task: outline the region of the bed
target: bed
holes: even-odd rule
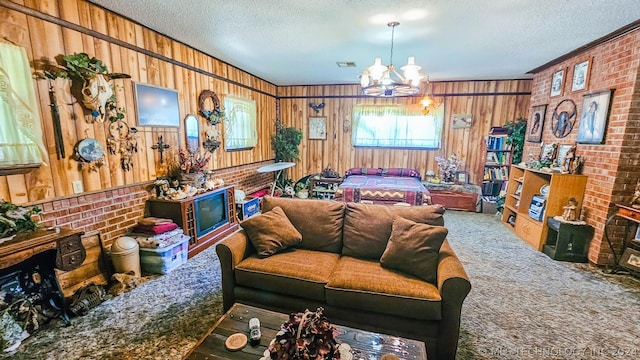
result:
[[[416,170],[410,169],[394,168],[386,169],[380,168],[376,169],[372,168],[355,168],[347,171],[345,179],[339,186],[335,194],[334,200],[338,201],[386,204],[392,205],[397,204],[420,205],[431,204],[431,198],[429,192],[421,182],[420,175]]]

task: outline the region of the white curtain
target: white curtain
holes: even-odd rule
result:
[[[435,149],[440,147],[441,143],[444,109],[444,105],[426,115],[422,115],[420,106],[402,106],[398,105],[382,106],[371,105],[365,106],[356,105],[353,109],[353,145],[367,147],[417,148],[426,149]]]
[[[252,148],[257,145],[257,132],[256,103],[252,100],[243,99],[225,95],[224,100],[225,121],[224,140],[225,150],[235,150]]]
[[[42,140],[42,128],[31,71],[25,48],[5,43],[0,43],[0,166],[24,165],[33,164],[42,164],[48,156]]]

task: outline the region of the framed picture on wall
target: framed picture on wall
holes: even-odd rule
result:
[[[137,120],[138,126],[169,127],[180,127],[180,117],[178,96],[178,92],[173,89],[165,88],[142,83],[134,82],[134,90],[136,105]]]
[[[542,134],[546,113],[547,104],[539,105],[532,107],[531,116],[529,121],[527,135],[528,133],[527,140],[529,142],[541,142]]]
[[[590,70],[590,60],[585,60],[585,61],[578,63],[574,66],[572,85],[572,91],[576,91],[585,90],[588,86]]]
[[[564,81],[565,69],[561,69],[561,70],[554,72],[552,76],[551,83],[550,97],[558,96],[562,95],[562,91],[564,86]]]
[[[451,117],[453,118],[452,122],[452,128],[470,128],[472,125],[472,114],[455,114]]]
[[[583,95],[583,102],[577,137],[577,142],[587,144],[599,144],[603,143],[610,107],[613,90],[606,90],[595,93]]]
[[[309,117],[309,125],[308,138],[311,140],[325,140],[327,135],[326,132],[326,117],[320,117],[317,116],[313,117]]]

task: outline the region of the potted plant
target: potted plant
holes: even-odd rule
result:
[[[295,187],[296,193],[297,198],[305,199],[309,197],[308,187],[308,183],[300,181],[296,183]]]
[[[39,225],[37,222],[32,220],[32,216],[41,212],[41,209],[37,207],[26,208],[0,199],[0,238],[12,238],[17,234],[22,232],[35,230]]]
[[[519,164],[522,160],[523,151],[526,131],[527,123],[527,119],[521,118],[515,119],[517,120],[507,122],[503,127],[509,130],[506,143],[511,146],[512,152],[512,164]]]
[[[302,140],[302,131],[293,127],[283,127],[280,120],[276,120],[276,132],[271,139],[271,144],[275,153],[275,162],[281,162],[299,160],[299,146]],[[287,179],[285,173],[281,172],[280,178],[275,180],[279,187],[283,189],[288,185],[291,185],[292,181],[291,179]]]

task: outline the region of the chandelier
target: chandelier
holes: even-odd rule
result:
[[[402,75],[396,71],[393,61],[393,44],[395,27],[399,25],[399,22],[390,22],[386,25],[392,28],[391,45],[390,59],[389,66],[386,66],[381,63],[381,58],[375,58],[374,64],[368,67],[360,76],[361,80],[362,92],[364,95],[381,97],[395,97],[410,96],[416,94],[419,90],[419,84],[424,75],[420,71],[421,67],[415,64],[415,57],[408,57],[408,63],[401,68]]]

